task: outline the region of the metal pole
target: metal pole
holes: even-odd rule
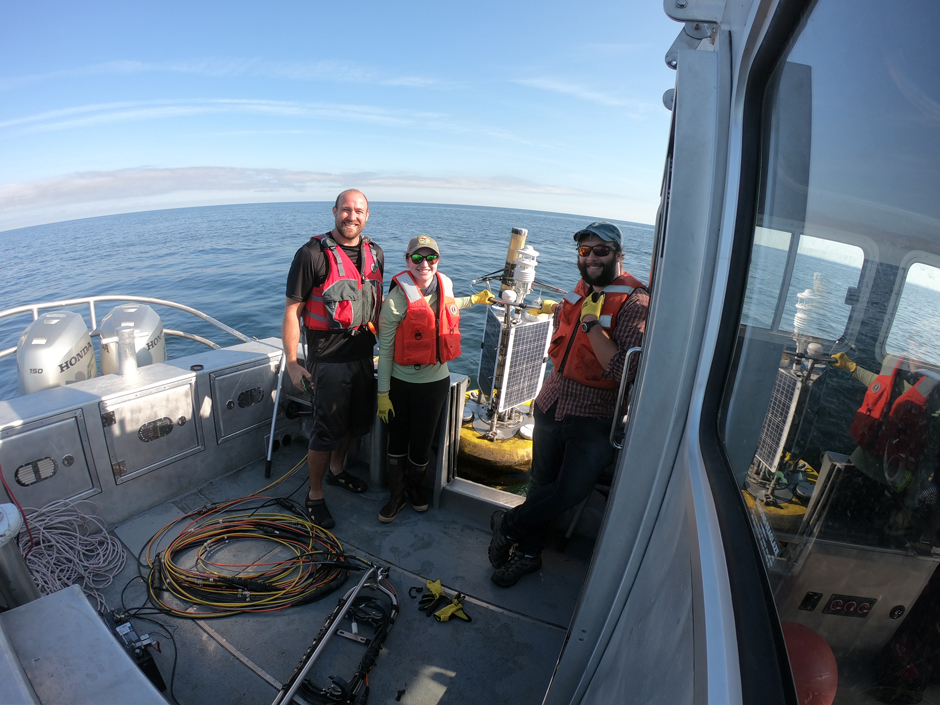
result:
[[[372,576],[376,575],[378,568],[373,565],[364,575],[356,587],[344,597],[345,602],[340,612],[333,620],[314,652],[307,661],[291,687],[286,693],[279,693],[271,705],[277,705],[290,703],[304,679],[334,633],[337,627],[342,620],[357,595]]]
[[[117,328],[117,339],[118,373],[122,376],[132,376],[136,375],[138,370],[136,346],[135,333],[135,328],[132,326],[121,326]]]
[[[267,455],[264,474],[265,479],[271,477],[273,446],[276,422],[279,405],[279,401],[282,381],[286,364],[286,355],[282,349],[279,365],[278,377],[275,394],[274,408],[272,416]]]

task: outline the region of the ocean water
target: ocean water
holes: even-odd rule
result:
[[[165,299],[194,307],[245,334],[261,338],[279,335],[285,300],[286,276],[295,251],[312,236],[332,229],[331,203],[310,202],[203,207],[155,211],[85,219],[0,232],[4,256],[0,263],[0,310],[33,303],[98,295],[135,295]],[[528,228],[528,243],[540,252],[537,280],[570,291],[578,280],[572,234],[594,218],[545,212],[466,206],[375,202],[365,232],[386,251],[386,279],[404,269],[404,251],[409,238],[424,233],[436,238],[442,250],[440,270],[452,278],[457,295],[470,293],[470,280],[503,268],[512,227]],[[625,267],[640,280],[649,280],[653,226],[617,221],[625,236]],[[476,378],[479,356],[477,341],[482,340],[483,311],[478,306],[461,313],[464,355],[450,364],[452,370]],[[164,326],[202,335],[224,346],[238,341],[198,319],[171,310],[159,309]],[[33,319],[30,313],[0,323],[0,350],[15,347],[20,334]],[[17,396],[15,354],[0,360],[0,400]],[[201,344],[169,337],[168,352],[172,358],[206,349]],[[99,322],[115,303],[95,306]],[[90,318],[86,307],[73,309],[83,314],[90,329]]]

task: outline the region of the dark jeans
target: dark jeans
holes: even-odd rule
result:
[[[614,461],[615,451],[608,438],[612,420],[567,415],[563,421],[555,421],[555,405],[545,414],[536,406],[534,418],[532,479],[525,502],[509,511],[504,525],[507,537],[516,542],[521,550],[531,555],[540,553],[544,545],[545,530],[552,520],[580,503],[589,496],[605,468]]]

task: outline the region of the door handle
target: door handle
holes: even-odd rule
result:
[[[621,379],[614,409],[614,416],[609,436],[609,442],[615,449],[619,450],[623,448],[623,440],[619,444],[616,439],[618,434],[618,427],[622,422],[622,438],[625,438],[626,433],[626,429],[629,423],[629,404],[625,415],[620,414],[621,405],[625,390],[632,357],[633,355],[642,353],[642,347],[629,348],[624,359],[623,373]]]

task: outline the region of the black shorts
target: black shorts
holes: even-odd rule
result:
[[[312,414],[312,427],[308,448],[315,451],[329,451],[339,448],[347,436],[361,436],[371,432],[376,411],[376,384],[372,358],[341,362],[312,362],[308,369],[312,376],[314,392]]]

